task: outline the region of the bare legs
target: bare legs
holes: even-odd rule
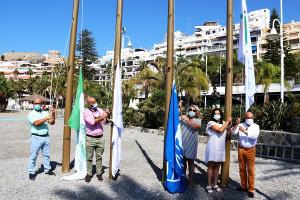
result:
[[[194,180],[193,182],[194,176],[194,170],[195,166],[194,161],[193,159],[185,158],[185,169],[186,169],[188,165],[188,173],[189,173],[188,175],[189,179],[188,177],[188,182],[189,186],[193,186],[194,184]]]
[[[216,186],[217,184],[219,173],[220,163],[216,162],[210,162],[212,161],[208,162],[208,167],[207,171],[208,179],[208,186],[212,186],[212,185]]]

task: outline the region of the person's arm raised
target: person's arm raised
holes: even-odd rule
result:
[[[212,127],[210,128],[216,132],[221,133],[225,132],[224,131],[229,125],[232,120],[231,116],[230,118],[229,116],[227,120],[225,123],[226,124],[222,124],[224,125],[220,127],[217,125],[210,126]]]
[[[49,114],[47,117],[37,120],[36,119],[33,123],[33,125],[38,126],[42,125],[43,124],[52,118],[51,117]]]

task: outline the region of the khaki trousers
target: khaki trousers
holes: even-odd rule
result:
[[[102,156],[104,151],[104,147],[105,141],[103,137],[99,138],[95,138],[87,136],[86,139],[86,151],[87,171],[87,175],[92,176],[92,166],[94,153],[95,151],[96,161],[96,169],[97,175],[103,174],[102,173]]]
[[[255,161],[256,147],[254,147],[250,149],[244,148],[239,145],[238,151],[239,169],[241,184],[242,188],[244,189],[248,189],[249,192],[254,192],[255,188],[254,189],[255,170]],[[248,186],[247,184],[248,182]]]

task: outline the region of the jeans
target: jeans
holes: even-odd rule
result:
[[[43,155],[43,159],[44,171],[46,172],[50,170],[51,170],[50,161],[50,146],[49,137],[44,137],[32,135],[31,138],[31,154],[29,160],[28,172],[31,174],[35,174],[35,171],[36,161],[40,148],[41,150]]]
[[[86,136],[86,150],[87,168],[87,175],[92,176],[92,165],[94,153],[95,151],[96,161],[96,169],[97,175],[101,175],[102,173],[102,156],[104,151],[104,147],[105,141],[103,137],[99,138],[94,138]]]

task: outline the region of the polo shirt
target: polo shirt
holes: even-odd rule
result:
[[[37,120],[43,119],[49,115],[49,113],[45,111],[40,111],[32,110],[28,115],[28,120],[30,125],[31,133],[39,135],[44,135],[48,134],[48,126],[46,122],[43,124],[39,126],[35,126],[33,123]]]

